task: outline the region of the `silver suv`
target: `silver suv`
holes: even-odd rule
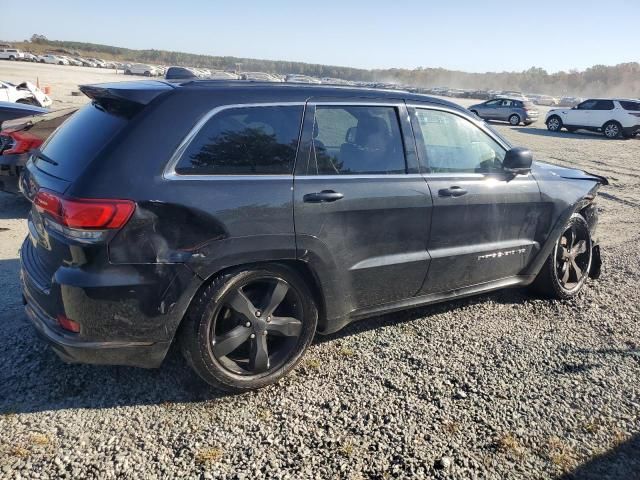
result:
[[[504,98],[498,98],[468,107],[470,111],[479,117],[485,120],[496,120],[509,122],[512,125],[516,126],[522,123],[529,125],[538,120],[539,113],[533,103],[526,99]]]

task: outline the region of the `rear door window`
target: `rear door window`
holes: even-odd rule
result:
[[[640,111],[640,102],[632,101],[619,101],[619,102],[623,109],[630,111]]]
[[[403,141],[396,108],[384,106],[331,106],[319,105],[315,111],[312,156],[309,175],[396,174],[406,173],[406,166]]]
[[[175,168],[175,172],[180,175],[270,175],[291,174],[293,169],[302,119],[303,106],[265,106],[230,108],[215,114],[202,128],[184,150]]]
[[[595,105],[593,109],[596,110],[612,110],[614,109],[614,105],[613,101],[609,100],[598,100]]]
[[[106,111],[101,107],[91,104],[86,106],[71,116],[55,131],[41,147],[42,157],[34,156],[35,165],[41,170],[58,178],[70,181],[75,180],[106,145],[128,122],[127,118]]]

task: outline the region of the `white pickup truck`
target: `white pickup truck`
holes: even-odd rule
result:
[[[17,49],[13,48],[0,48],[0,59],[9,60],[24,60],[25,56],[24,53]]]

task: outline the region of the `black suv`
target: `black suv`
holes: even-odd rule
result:
[[[34,204],[28,220],[29,234],[21,249],[22,278],[26,312],[39,332],[65,361],[159,367],[172,341],[179,342],[187,360],[202,378],[221,389],[240,391],[271,384],[295,366],[316,332],[331,333],[356,319],[501,288],[534,284],[539,291],[556,298],[570,298],[580,291],[589,275],[598,276],[600,259],[594,236],[597,220],[594,199],[604,177],[532,161],[530,152],[513,147],[468,111],[447,101],[403,92],[328,86],[195,80],[178,83],[158,81],[128,82],[80,87],[93,102],[73,115],[31,156],[21,180],[21,190]]]

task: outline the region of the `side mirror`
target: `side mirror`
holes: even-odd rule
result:
[[[531,151],[525,148],[519,147],[515,147],[506,152],[505,158],[502,163],[504,171],[517,175],[519,174],[524,175],[528,174],[531,169],[533,158]]]

